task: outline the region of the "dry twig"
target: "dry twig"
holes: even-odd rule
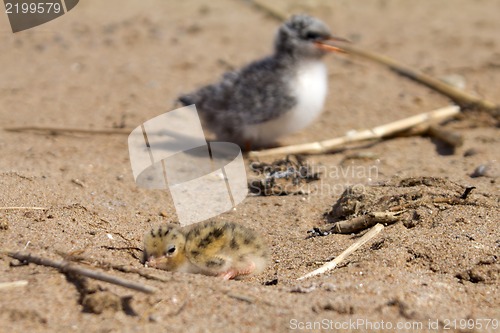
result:
[[[148,286],[130,281],[114,276],[101,272],[96,271],[86,268],[73,265],[69,262],[64,260],[60,261],[55,261],[50,259],[17,252],[4,251],[11,257],[23,261],[39,265],[51,267],[58,269],[61,273],[71,273],[106,282],[149,294],[155,293],[156,289]]]
[[[371,227],[377,224],[377,223],[392,224],[400,220],[399,215],[403,212],[401,211],[397,212],[373,212],[358,216],[354,218],[347,220],[336,222],[331,226],[328,227],[328,231],[331,233],[349,234],[353,233],[358,232]]]
[[[379,223],[372,228],[364,235],[338,256],[333,260],[325,264],[319,268],[297,279],[297,280],[301,280],[317,275],[322,274],[328,271],[333,269],[341,262],[360,247],[373,238],[385,227]]]
[[[429,112],[420,114],[369,129],[357,131],[353,132],[341,137],[315,142],[281,147],[259,151],[253,151],[249,152],[249,157],[259,157],[280,154],[286,155],[289,154],[318,154],[327,153],[331,151],[347,144],[369,140],[381,139],[397,135],[423,124],[426,130],[431,123],[438,122],[456,115],[461,111],[458,106],[448,106]]]
[[[115,134],[122,135],[129,135],[133,129],[123,128],[101,129],[87,129],[75,128],[53,127],[31,126],[22,126],[20,127],[12,127],[4,128],[5,131],[16,132],[23,132],[28,131],[48,133],[53,135],[58,134],[72,134],[76,133],[81,134],[96,134],[111,135]]]
[[[80,180],[76,178],[74,179],[72,179],[71,182],[83,188],[85,188],[88,186],[85,183]]]
[[[17,281],[0,283],[0,290],[3,289],[7,289],[17,287],[23,287],[28,285],[28,281],[24,280],[19,280]]]
[[[486,111],[496,117],[500,117],[500,106],[488,101],[467,93],[452,86],[447,83],[404,65],[391,58],[358,48],[351,45],[347,45],[342,47],[347,53],[362,57],[384,65],[390,69],[403,76],[407,77],[436,91],[448,97],[459,105],[465,108],[475,108]]]
[[[30,207],[18,206],[15,206],[11,207],[0,207],[0,210],[48,210],[48,208],[42,207]]]
[[[60,251],[55,251],[67,261],[89,264],[92,264],[97,267],[103,269],[107,270],[111,269],[119,271],[125,273],[133,273],[150,280],[154,280],[164,282],[170,282],[174,279],[171,277],[167,278],[148,273],[148,269],[143,269],[132,267],[122,264],[115,264],[101,260],[96,262],[86,257],[79,253],[78,254],[72,253],[68,253]],[[134,249],[140,250],[140,249],[134,247],[129,249]]]

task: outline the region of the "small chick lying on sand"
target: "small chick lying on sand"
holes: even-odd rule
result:
[[[263,240],[252,230],[240,225],[229,222],[213,221],[206,221],[184,228],[171,224],[162,225],[146,233],[144,237],[144,261],[147,266],[170,271],[195,273],[222,277],[226,280],[257,274],[264,270],[268,262],[269,251]]]

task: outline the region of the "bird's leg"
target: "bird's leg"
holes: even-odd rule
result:
[[[234,279],[237,275],[238,277],[238,271],[230,269],[229,271],[223,272],[218,275],[219,278],[220,276],[223,280],[227,280]]]
[[[224,280],[228,280],[233,279],[241,275],[248,275],[252,273],[255,270],[256,266],[254,262],[251,262],[248,266],[247,268],[242,269],[238,270],[236,269],[232,269],[232,268],[226,271],[219,274],[217,275],[220,277]]]

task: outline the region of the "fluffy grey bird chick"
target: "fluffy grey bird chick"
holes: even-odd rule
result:
[[[272,144],[279,137],[302,129],[307,126],[321,113],[327,91],[327,75],[326,68],[321,59],[328,50],[321,42],[329,40],[344,41],[344,39],[332,36],[327,26],[316,18],[306,15],[295,15],[281,26],[277,32],[274,45],[274,54],[251,63],[239,70],[225,73],[221,81],[204,87],[192,93],[179,97],[179,101],[185,105],[195,104],[205,126],[215,133],[218,140],[236,143],[243,148],[256,148]],[[328,46],[329,51],[342,51],[336,47]]]

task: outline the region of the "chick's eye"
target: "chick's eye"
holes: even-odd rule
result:
[[[306,35],[306,39],[310,40],[314,40],[322,38],[322,35],[320,33],[312,31],[308,31]]]
[[[173,254],[175,252],[176,248],[174,245],[170,245],[170,247],[169,245],[165,252],[165,254]]]

